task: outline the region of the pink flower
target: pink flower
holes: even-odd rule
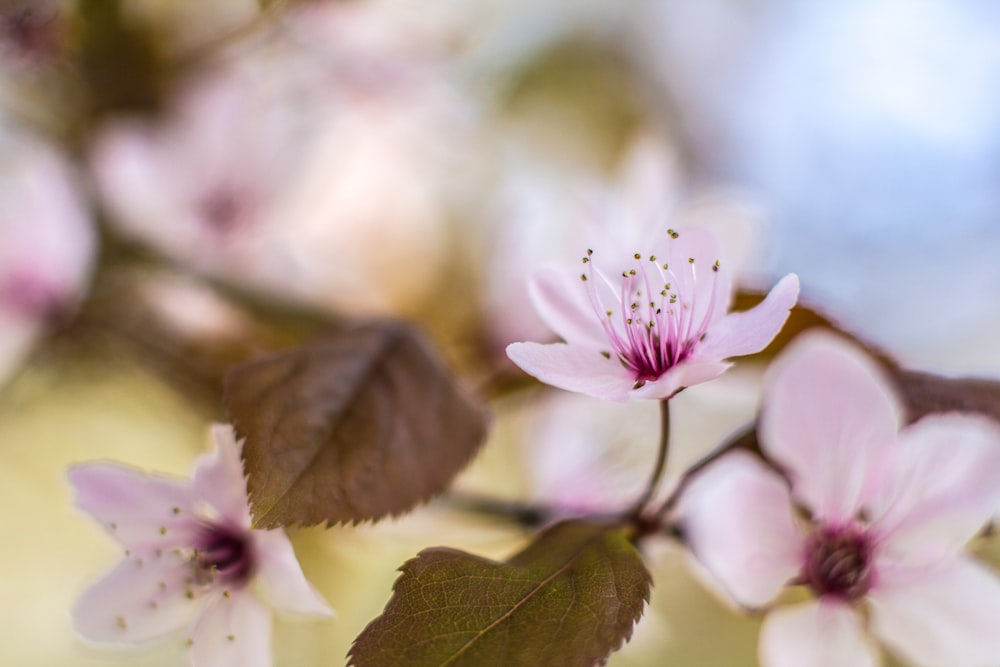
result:
[[[195,667],[266,667],[271,665],[271,610],[261,602],[291,612],[329,616],[333,613],[305,579],[288,538],[282,530],[252,530],[239,447],[229,426],[218,425],[213,429],[218,451],[203,457],[196,466],[192,482],[151,475],[116,464],[99,463],[76,466],[68,473],[77,493],[76,505],[95,517],[125,549],[125,558],[103,578],[83,593],[73,611],[75,627],[83,637],[97,642],[138,643],[162,637],[188,624],[189,663]]]
[[[935,414],[903,428],[902,411],[889,385],[875,365],[855,349],[828,334],[808,334],[779,359],[767,381],[759,431],[762,449],[788,474],[790,485],[757,459],[744,452],[729,454],[692,481],[678,508],[684,533],[696,557],[739,604],[749,607],[767,606],[788,583],[807,586],[815,600],[770,612],[762,626],[759,653],[765,667],[834,666],[873,666],[879,663],[873,636],[908,663],[921,666],[978,667],[1000,664],[1000,579],[962,552],[963,545],[978,532],[1000,506],[1000,433],[993,423],[975,415]]]
[[[587,250],[583,273],[574,277],[552,269],[537,273],[530,286],[533,303],[545,322],[567,342],[551,344],[515,343],[507,347],[508,357],[524,370],[547,384],[609,400],[624,401],[630,397],[665,399],[686,387],[716,378],[730,366],[724,359],[760,351],[774,338],[783,325],[798,296],[798,279],[793,273],[784,277],[758,306],[748,311],[727,314],[732,290],[730,273],[720,262],[716,238],[706,229],[689,229],[680,233],[670,230],[650,253],[605,259],[599,252]]]
[[[97,239],[83,193],[65,155],[46,143],[26,135],[21,131],[15,140],[2,141],[0,164],[3,176],[0,180],[0,381],[15,370],[35,342],[50,326],[64,320],[74,309],[88,282],[95,255]]]

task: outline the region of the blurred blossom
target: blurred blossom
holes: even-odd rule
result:
[[[272,612],[262,601],[286,611],[327,617],[333,613],[304,577],[288,538],[282,530],[252,530],[240,451],[231,426],[216,425],[213,430],[217,450],[198,461],[191,482],[153,475],[115,464],[97,463],[73,467],[69,475],[76,492],[76,505],[94,517],[126,550],[124,559],[109,573],[81,595],[73,612],[76,631],[91,641],[136,645],[160,638],[188,625],[188,662],[194,667],[266,667],[272,664],[271,649]]]
[[[603,248],[589,249],[583,259],[582,271],[541,271],[532,278],[530,295],[539,314],[566,343],[517,342],[507,347],[508,356],[518,366],[547,384],[609,400],[625,401],[631,398],[668,399],[680,390],[718,377],[730,367],[729,358],[755,353],[766,347],[782,327],[798,297],[798,280],[794,273],[783,277],[759,305],[747,311],[728,313],[733,287],[729,266],[721,263],[719,243],[709,229],[695,228],[678,232],[672,229],[634,254],[605,253]]]
[[[520,424],[526,474],[530,481],[531,495],[572,515],[613,513],[630,507],[640,496],[651,475],[661,435],[660,406],[650,401],[635,401],[622,405],[575,393],[552,392],[524,407]],[[661,495],[669,493],[688,467],[753,417],[758,391],[758,372],[752,371],[746,373],[734,372],[714,382],[686,391],[672,400],[669,455]]]
[[[963,546],[979,532],[1000,507],[1000,436],[996,424],[980,416],[949,414],[929,416],[904,427],[903,410],[882,372],[856,348],[829,334],[806,334],[775,362],[766,381],[759,430],[762,450],[789,474],[790,485],[757,458],[743,451],[728,454],[695,478],[683,496],[678,510],[684,534],[697,558],[740,605],[756,608],[768,605],[788,583],[807,586],[815,600],[769,613],[761,630],[760,657],[765,667],[796,667],[800,665],[853,665],[873,667],[879,663],[869,632],[912,665],[974,667],[1000,662],[1000,636],[992,629],[1000,609],[1000,578],[962,552]]]
[[[69,28],[67,17],[68,1],[58,0],[13,0],[0,5],[0,68],[17,71],[30,69],[48,62],[62,51]]]
[[[213,289],[186,276],[164,275],[155,275],[142,280],[138,290],[157,319],[159,325],[165,326],[182,337],[201,341],[222,342],[237,339],[253,329],[253,322],[245,313],[223,298]]]
[[[96,237],[87,207],[73,174],[64,157],[53,148],[33,139],[6,137],[0,139],[2,150],[0,161],[0,379],[7,376],[46,327],[69,313],[75,305],[89,276],[95,253]]]
[[[995,185],[1000,149],[1000,96],[994,84],[1000,74],[1000,7],[973,0],[852,0],[840,3],[800,4],[779,0],[750,5],[732,0],[687,3],[653,0],[654,16],[645,15],[647,59],[662,70],[696,146],[702,178],[758,188],[773,213],[772,269],[799,271],[806,289],[852,327],[900,352],[909,362],[983,371],[983,363],[1000,370],[1000,357],[989,352],[1000,329],[1000,319],[985,294],[1000,291],[1000,270],[993,258],[1000,243],[1000,196]],[[928,279],[930,266],[950,280]],[[934,317],[927,317],[928,303],[934,303]]]
[[[659,411],[656,405],[646,402],[636,402],[623,406],[581,395],[558,392],[551,394],[529,411],[526,433],[527,472],[535,495],[570,515],[602,514],[625,510],[640,496],[651,472],[659,439]]]
[[[468,103],[450,78],[443,60],[447,50],[431,48],[418,32],[407,29],[412,11],[387,12],[379,3],[305,3],[292,9],[265,34],[227,53],[218,66],[182,90],[170,118],[161,125],[125,120],[110,122],[93,146],[92,163],[98,186],[122,231],[199,270],[283,297],[337,310],[374,312],[398,309],[428,296],[445,260],[444,230],[462,179],[453,177],[473,118]],[[357,39],[355,30],[372,39]]]

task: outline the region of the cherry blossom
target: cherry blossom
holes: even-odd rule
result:
[[[96,247],[96,236],[85,201],[64,156],[54,148],[40,141],[23,137],[15,139],[0,138],[3,158],[0,162],[0,378],[6,377],[17,365],[48,326],[63,319],[75,305],[90,273]]]
[[[779,332],[798,296],[798,278],[793,274],[786,275],[753,310],[728,314],[733,278],[721,258],[716,238],[708,229],[695,228],[681,231],[668,230],[650,252],[605,258],[599,250],[588,250],[583,259],[583,272],[572,275],[551,268],[537,273],[530,284],[532,301],[543,320],[567,342],[550,344],[523,342],[507,346],[508,357],[524,370],[550,385],[622,402],[631,397],[666,399],[684,388],[719,376],[731,365],[726,358],[760,352]]]
[[[879,661],[875,638],[907,663],[920,666],[979,667],[1000,663],[1000,635],[994,629],[1000,610],[1000,579],[961,550],[1000,507],[1000,428],[980,415],[933,414],[904,427],[903,412],[890,384],[873,362],[855,348],[830,334],[807,334],[777,361],[766,381],[759,433],[762,450],[788,475],[788,482],[748,452],[730,453],[693,480],[678,508],[682,530],[698,560],[738,604],[755,609],[770,604],[788,583],[806,587],[815,599],[769,612],[761,630],[759,657],[766,667],[857,665],[874,667]]]
[[[191,482],[149,474],[117,464],[95,463],[73,467],[68,475],[76,491],[76,505],[98,520],[125,549],[125,559],[79,597],[73,613],[76,630],[86,639],[98,642],[135,644],[157,639],[187,626],[189,663],[194,667],[266,667],[271,665],[271,611],[265,603],[285,611],[323,616],[333,613],[304,577],[287,536],[280,530],[252,530],[238,443],[230,426],[216,425],[213,430],[217,450],[199,459]]]

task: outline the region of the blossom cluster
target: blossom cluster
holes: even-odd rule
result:
[[[761,454],[732,450],[686,480],[670,518],[693,555],[724,594],[743,609],[768,611],[758,650],[764,667],[879,665],[873,642],[879,641],[911,665],[983,666],[1000,663],[1000,635],[991,628],[1000,613],[1000,578],[962,551],[1000,509],[1000,426],[984,416],[956,413],[929,415],[910,425],[896,389],[879,365],[857,346],[834,334],[818,331],[802,334],[769,368],[757,430]],[[548,270],[535,276],[531,294],[539,313],[565,341],[557,344],[515,343],[507,348],[511,359],[529,373],[554,386],[620,402],[632,397],[668,400],[689,385],[713,379],[728,368],[727,357],[760,351],[777,335],[797,297],[797,278],[786,275],[752,311],[726,314],[731,287],[719,261],[706,261],[719,251],[706,230],[671,231],[653,254],[634,253],[617,276],[596,250],[588,250],[578,283],[566,271]],[[771,610],[783,589],[801,586],[813,596],[813,601]]]

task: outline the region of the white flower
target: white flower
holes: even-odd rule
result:
[[[288,538],[282,530],[252,530],[239,448],[230,426],[218,425],[213,428],[217,451],[200,458],[191,482],[152,475],[117,464],[95,463],[72,467],[68,477],[76,490],[76,505],[96,518],[126,550],[124,560],[80,596],[73,612],[75,627],[84,638],[99,642],[138,644],[164,636],[188,625],[189,661],[193,667],[270,667],[272,611],[263,602],[286,611],[327,616],[333,613],[305,579]]]

